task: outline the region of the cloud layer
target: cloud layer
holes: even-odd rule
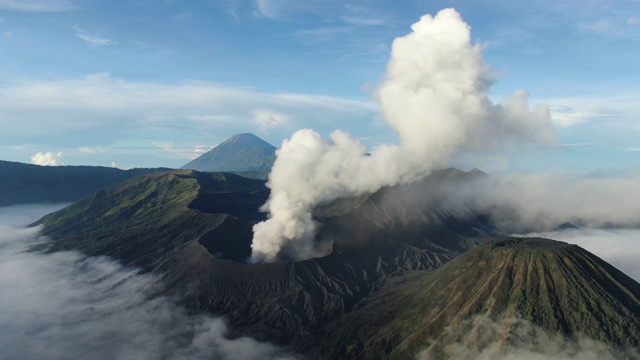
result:
[[[595,254],[614,266],[636,281],[640,282],[640,229],[603,229],[582,228],[578,229],[569,229],[557,231],[524,234],[523,236],[536,236],[553,239],[575,244]]]
[[[88,258],[74,252],[61,252],[50,254],[42,254],[26,251],[30,246],[42,240],[37,238],[37,228],[22,228],[45,213],[54,210],[56,206],[14,206],[0,209],[0,342],[2,356],[11,359],[59,359],[82,358],[119,359],[184,359],[205,358],[228,359],[288,359],[277,347],[248,338],[227,339],[227,326],[222,319],[205,316],[190,316],[168,298],[149,296],[159,287],[157,279],[149,275],[138,275],[137,269],[125,268],[107,258]]]
[[[71,1],[67,0],[0,0],[0,8],[6,8],[4,9],[35,12],[54,12],[73,10],[75,7]]]
[[[608,346],[578,334],[571,339],[559,334],[552,334],[526,320],[509,316],[503,318],[499,316],[480,315],[472,319],[447,327],[443,332],[443,338],[456,339],[451,343],[444,345],[437,343],[431,345],[417,356],[415,360],[432,360],[436,359],[459,360],[613,360],[623,358],[634,358],[639,354],[631,349],[613,351]]]
[[[306,125],[312,125],[325,133],[341,123],[363,134],[369,132],[371,122],[377,115],[377,107],[373,102],[352,100],[326,96],[286,93],[267,93],[253,89],[207,82],[189,81],[174,83],[162,83],[122,80],[105,73],[97,73],[80,78],[63,80],[35,80],[25,79],[7,84],[0,84],[0,126],[3,130],[0,134],[0,151],[6,154],[19,153],[18,148],[49,149],[53,152],[64,151],[66,162],[72,164],[87,163],[87,153],[81,149],[100,147],[106,151],[91,154],[91,159],[100,159],[93,162],[106,165],[117,156],[125,166],[182,166],[182,161],[172,149],[191,147],[182,152],[197,153],[196,145],[213,146],[235,133],[254,132],[268,141],[281,138]],[[170,143],[172,147],[162,146],[166,154],[151,143]],[[159,161],[163,156],[176,162]],[[15,157],[13,161],[28,161]]]

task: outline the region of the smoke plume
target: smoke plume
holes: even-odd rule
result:
[[[330,244],[315,244],[316,225],[310,212],[317,204],[344,196],[375,191],[382,187],[413,181],[426,175],[433,169],[442,167],[460,152],[492,150],[499,147],[555,143],[555,134],[550,121],[549,109],[540,105],[530,110],[527,101],[527,93],[520,90],[515,92],[502,104],[494,104],[486,97],[494,75],[482,58],[482,47],[471,42],[470,28],[454,9],[444,9],[435,16],[425,15],[411,27],[412,33],[394,40],[385,77],[376,92],[381,111],[389,126],[399,137],[399,144],[385,144],[368,153],[366,147],[340,130],[334,131],[327,140],[311,129],[300,130],[283,143],[269,177],[270,197],[262,209],[270,214],[267,221],[255,225],[251,261],[256,262],[272,262],[284,257],[300,260],[325,255]]]
[[[159,282],[155,276],[138,274],[138,269],[124,267],[107,258],[88,257],[76,252],[60,252],[45,254],[28,251],[31,246],[43,240],[38,234],[38,228],[23,228],[46,213],[60,208],[58,206],[29,206],[0,207],[0,310],[0,359],[115,359],[291,359],[277,347],[245,337],[230,339],[227,335],[227,325],[222,319],[203,315],[189,315],[170,298],[149,296],[158,290]]]

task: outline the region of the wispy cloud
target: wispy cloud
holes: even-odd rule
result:
[[[627,19],[627,24],[632,25],[640,25],[640,18],[632,16]]]
[[[627,149],[627,151],[634,152],[640,152],[640,147],[635,147],[637,148],[631,148]]]
[[[568,127],[600,121],[607,121],[631,124],[636,123],[635,119],[640,115],[640,105],[637,101],[637,97],[640,96],[640,89],[628,88],[602,92],[565,97],[547,98],[533,99],[538,103],[543,103],[550,107],[554,124],[559,127]]]
[[[7,39],[12,38],[15,32],[15,29],[11,29],[3,32],[3,37]]]
[[[333,40],[337,37],[348,33],[352,30],[350,27],[344,26],[333,26],[331,27],[323,27],[312,29],[304,29],[296,31],[293,35],[299,40],[305,42],[324,42]]]
[[[254,121],[259,124],[262,129],[266,131],[267,130],[274,127],[283,125],[285,123],[289,120],[289,116],[281,113],[269,110],[263,109],[259,109],[254,112],[253,117]]]
[[[105,153],[106,151],[106,149],[101,147],[79,147],[78,150],[79,151],[82,153],[87,154],[92,154]]]
[[[113,45],[117,44],[117,43],[107,38],[101,36],[97,34],[92,34],[82,29],[77,27],[73,27],[76,31],[75,36],[93,45],[98,46]]]
[[[568,143],[562,144],[562,146],[569,147],[582,147],[597,146],[601,144],[597,143],[588,143],[584,142],[586,143]]]
[[[199,144],[186,143],[172,142],[152,142],[153,145],[163,150],[171,153],[176,154],[186,159],[192,160],[203,154],[208,151],[211,150],[211,146],[207,145]]]
[[[385,20],[381,18],[362,17],[350,16],[344,16],[340,18],[346,22],[350,24],[362,26],[377,26],[385,24]]]
[[[174,20],[180,21],[185,20],[192,17],[194,14],[190,12],[186,13],[184,13],[174,16]]]
[[[261,124],[255,122],[256,112],[267,108],[272,114],[286,114],[288,119],[272,131],[273,136],[286,136],[293,130],[307,126],[315,126],[326,133],[338,127],[357,133],[358,129],[367,129],[377,113],[377,105],[369,101],[351,100],[337,97],[292,93],[266,93],[247,88],[229,86],[208,82],[193,81],[174,84],[146,82],[132,82],[114,78],[104,72],[75,79],[50,81],[30,80],[0,86],[0,136],[7,145],[20,145],[35,138],[46,139],[48,144],[56,138],[70,135],[83,141],[75,147],[85,146],[94,138],[99,136],[106,143],[110,143],[130,132],[160,129],[164,131],[207,134],[212,133],[232,134],[239,132],[261,132]]]
[[[273,19],[276,19],[278,16],[278,8],[276,3],[272,0],[257,0],[256,7],[257,5],[257,13],[262,16]]]
[[[586,23],[582,23],[578,25],[578,28],[584,30],[602,33],[609,31],[612,27],[612,25],[609,20],[603,19],[594,22]]]
[[[43,12],[58,12],[71,10],[76,8],[72,1],[66,0],[0,0],[0,8],[22,11]]]

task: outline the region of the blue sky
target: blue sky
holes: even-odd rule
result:
[[[80,0],[0,0],[0,159],[30,163],[36,153],[47,154],[33,160],[70,165],[114,165],[122,168],[159,166],[178,167],[238,132],[252,132],[277,146],[299,128],[311,127],[323,134],[342,128],[372,147],[395,139],[380,116],[371,95],[384,74],[393,39],[410,33],[410,26],[423,15],[453,6],[471,27],[474,41],[485,45],[484,58],[500,75],[490,94],[498,101],[519,88],[531,93],[531,102],[550,105],[561,145],[553,149],[485,154],[472,160],[459,159],[455,165],[498,171],[540,171],[557,168],[586,172],[640,171],[640,2],[636,0],[616,1],[428,1],[410,0],[396,1],[216,0],[204,1],[137,0],[124,2]]]

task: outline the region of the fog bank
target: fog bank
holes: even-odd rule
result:
[[[107,258],[89,258],[77,252],[60,252],[45,254],[27,251],[30,246],[44,240],[37,235],[37,228],[23,228],[41,216],[61,206],[28,206],[0,207],[0,315],[0,347],[3,359],[173,359],[284,359],[289,357],[273,345],[246,338],[230,339],[226,337],[227,327],[223,319],[207,316],[190,316],[169,298],[161,297],[150,298],[150,294],[160,286],[157,278],[151,275],[139,275],[137,269],[127,268]]]

